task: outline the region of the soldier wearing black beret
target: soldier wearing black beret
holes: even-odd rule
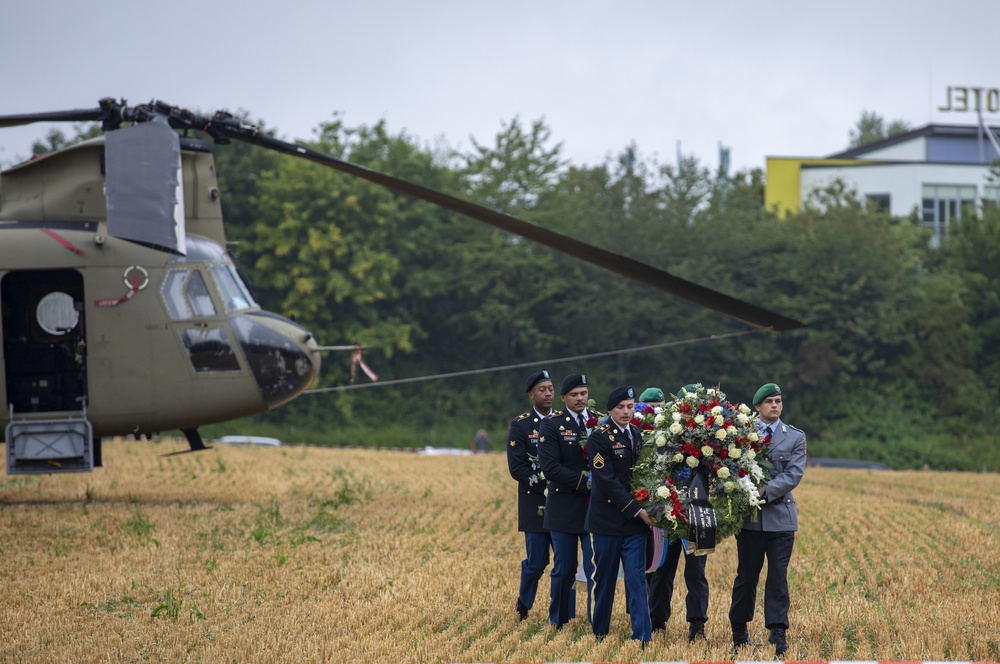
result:
[[[512,478],[518,482],[518,530],[525,533],[526,558],[522,561],[519,592],[515,607],[521,620],[525,619],[534,602],[539,581],[549,563],[550,536],[543,523],[546,483],[538,458],[539,431],[542,420],[550,414],[554,396],[553,384],[548,371],[540,371],[529,375],[526,385],[526,391],[533,408],[513,419],[509,430],[507,452],[508,467]],[[556,606],[551,604],[549,610],[549,622],[556,622]]]
[[[550,532],[554,557],[552,576],[552,600],[557,606],[555,625],[559,628],[575,615],[575,599],[574,586],[578,565],[577,551],[582,549],[584,571],[587,578],[587,619],[592,619],[593,553],[590,538],[584,526],[587,510],[587,501],[590,491],[587,480],[588,468],[586,446],[588,431],[587,422],[592,417],[587,408],[589,392],[586,374],[569,374],[562,380],[560,395],[566,409],[555,412],[542,422],[539,443],[539,460],[548,483],[544,525]]]
[[[708,618],[709,586],[705,573],[707,556],[689,554],[684,556],[684,579],[687,590],[686,599],[686,618],[689,624],[689,641],[706,638],[704,628]],[[664,561],[657,569],[647,575],[649,607],[653,631],[665,630],[665,625],[671,614],[671,601],[676,573],[683,547],[681,542],[666,545],[666,552]],[[696,385],[688,384],[678,390],[676,394],[678,400],[684,399],[686,394],[697,394]]]
[[[646,597],[645,573],[646,541],[652,523],[650,517],[635,499],[630,488],[631,470],[638,457],[642,442],[640,430],[629,423],[633,416],[635,393],[632,387],[620,387],[612,391],[608,399],[609,421],[594,429],[588,440],[588,452],[592,477],[591,499],[585,524],[592,537],[595,558],[593,632],[599,641],[609,633],[619,563],[622,567],[626,588],[626,599],[632,627],[632,639],[645,643],[651,640],[651,626]]]
[[[803,431],[782,421],[783,401],[781,388],[774,382],[759,387],[752,400],[759,415],[760,437],[770,440],[769,458],[774,467],[771,479],[757,491],[763,503],[758,520],[746,520],[737,536],[738,569],[733,588],[729,617],[732,627],[734,651],[750,645],[747,624],[754,616],[759,576],[766,558],[768,567],[764,593],[764,621],[770,633],[769,642],[775,646],[776,657],[781,658],[788,649],[786,634],[788,627],[789,595],[787,573],[798,525],[796,504],[792,492],[802,479],[807,461],[806,436]]]

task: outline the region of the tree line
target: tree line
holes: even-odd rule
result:
[[[264,307],[295,318],[326,344],[358,343],[382,381],[515,365],[519,368],[450,378],[307,395],[248,424],[275,426],[307,438],[386,445],[389,438],[440,441],[434,432],[473,432],[482,425],[502,439],[511,416],[528,408],[521,382],[532,369],[587,373],[598,404],[614,385],[653,386],[672,392],[687,383],[719,384],[733,401],[748,401],[758,385],[775,380],[785,391],[787,421],[808,431],[811,455],[868,459],[900,468],[1000,469],[998,446],[1000,358],[993,350],[1000,334],[1000,212],[968,210],[944,247],[933,249],[917,215],[889,217],[840,184],[815,193],[798,213],[781,218],[763,205],[764,175],[758,168],[729,175],[710,171],[690,156],[669,164],[642,155],[634,144],[597,166],[568,163],[544,122],[504,122],[493,141],[462,151],[422,144],[414,136],[390,132],[384,123],[349,128],[337,116],[317,127],[310,148],[465,198],[654,265],[686,279],[808,322],[808,328],[786,333],[750,333],[746,325],[472,220],[310,163],[237,144],[216,151],[229,238],[237,242],[238,260]],[[318,388],[345,386],[349,378],[349,357],[329,355]],[[557,359],[623,351],[569,362]]]

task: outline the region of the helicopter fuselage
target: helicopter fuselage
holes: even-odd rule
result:
[[[70,413],[81,413],[92,427],[92,437],[150,434],[170,429],[196,430],[198,426],[248,416],[289,402],[310,385],[320,369],[319,351],[311,334],[290,320],[260,309],[226,252],[211,152],[182,152],[186,227],[183,254],[109,235],[105,218],[101,139],[69,151],[22,165],[4,173],[0,217],[0,296],[3,345],[0,360],[0,428],[20,418],[53,420]]]

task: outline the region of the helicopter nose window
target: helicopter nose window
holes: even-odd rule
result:
[[[180,334],[185,347],[188,352],[190,360],[196,372],[239,371],[240,367],[235,352],[230,343],[227,332],[222,328],[205,328],[181,329]]]
[[[46,332],[53,335],[63,335],[73,330],[79,323],[80,315],[75,307],[73,298],[67,293],[56,291],[48,294],[41,298],[36,309],[36,316],[39,326]]]
[[[248,289],[236,271],[234,265],[228,264],[226,265],[213,265],[211,269],[214,278],[220,292],[227,311],[238,311],[257,306]]]
[[[204,279],[199,270],[175,269],[168,272],[162,288],[162,294],[172,319],[177,320],[188,319],[194,317],[210,317],[216,315],[216,310]]]

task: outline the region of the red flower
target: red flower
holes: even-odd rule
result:
[[[746,476],[748,472],[745,468],[739,468],[738,474],[741,478]]]
[[[589,417],[586,423],[587,429],[591,429],[597,426],[598,422],[598,419],[594,417]]]
[[[581,448],[581,452],[583,460],[588,460],[588,455],[587,446],[585,443]]]
[[[643,422],[640,427],[643,431],[649,431],[654,430],[654,425],[650,423],[646,422]]]
[[[641,488],[635,490],[634,493],[635,498],[638,502],[642,502],[648,499],[650,495],[646,489]]]
[[[697,424],[694,419],[691,419],[687,421],[685,426],[690,429],[692,429],[697,428]]]
[[[719,450],[718,449],[718,453],[719,457],[723,459],[728,458],[729,454],[728,448],[723,448]]]

